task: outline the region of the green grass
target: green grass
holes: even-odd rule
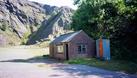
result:
[[[35,46],[40,46],[38,47],[44,48],[49,46],[50,41],[41,41],[43,42],[39,42],[39,44],[35,44]]]
[[[43,58],[47,58],[46,59],[51,57],[48,55],[43,55]]]
[[[134,74],[137,73],[137,64],[136,64],[132,62],[122,61],[118,60],[104,61],[94,58],[76,58],[78,59],[74,59],[67,61],[65,61],[65,63],[74,64],[80,64],[92,66],[105,69],[109,70],[118,71],[122,71],[122,72]]]
[[[24,32],[23,38],[21,40],[21,44],[25,45],[27,42],[29,38],[28,38],[31,33],[30,32],[26,32],[25,34]]]

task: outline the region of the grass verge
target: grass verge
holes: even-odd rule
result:
[[[132,62],[123,61],[119,60],[104,61],[94,58],[75,58],[77,59],[68,60],[70,61],[65,61],[65,63],[74,64],[80,64],[92,66],[105,69],[110,70],[117,71],[121,71],[126,73],[135,74],[136,73],[137,75],[137,64]]]

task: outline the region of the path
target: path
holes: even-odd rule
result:
[[[0,48],[0,78],[137,78],[137,76],[133,75],[130,75],[118,72],[114,72],[101,69],[95,68],[96,67],[91,67],[83,65],[69,65],[60,63],[52,59],[43,59],[41,56],[44,54],[46,54],[46,50],[44,49],[32,49],[14,48]]]

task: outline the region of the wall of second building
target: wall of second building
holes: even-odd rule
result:
[[[91,57],[95,56],[95,41],[88,36],[88,35],[83,32],[80,33],[73,38],[69,43],[69,57],[70,59],[80,57]],[[79,54],[78,50],[78,46],[79,44],[83,44],[87,45],[86,49],[86,53],[84,54]]]

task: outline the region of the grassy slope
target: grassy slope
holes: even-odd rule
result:
[[[101,68],[115,71],[120,71],[128,73],[134,73],[132,74],[137,73],[137,64],[131,62],[116,60],[106,61],[102,61],[98,59],[94,58],[87,58],[81,59],[83,58],[78,58],[76,59],[71,60],[65,62],[67,63],[72,64],[82,64],[92,66]]]
[[[2,34],[7,40],[6,39],[7,43],[7,44],[11,45],[20,44],[19,42],[21,41],[18,36],[14,33],[8,30],[2,31],[0,29],[0,34]]]

